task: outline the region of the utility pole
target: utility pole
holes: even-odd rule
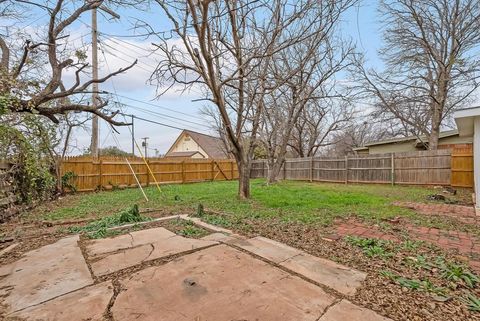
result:
[[[97,8],[92,8],[92,19],[91,23],[92,33],[92,80],[98,80],[98,43],[97,20]],[[93,157],[97,158],[99,153],[98,154],[99,132],[99,119],[97,115],[93,115],[92,122],[92,135],[91,140],[90,151]],[[92,83],[92,107],[98,107],[99,97],[98,93],[99,91],[99,86],[97,82]],[[118,19],[121,17],[111,10],[104,6],[100,6],[99,9],[109,14],[114,18]]]
[[[135,156],[135,138],[134,134],[135,136],[134,120],[134,116],[132,113],[131,117],[132,129],[132,156]]]
[[[95,7],[92,11],[92,69],[92,77],[93,81],[98,80],[98,44],[97,21],[97,10]],[[92,133],[90,149],[91,154],[94,158],[98,158],[99,127],[97,126],[99,125],[98,116],[94,114],[92,120]],[[92,105],[94,108],[97,107],[98,99],[98,83],[94,82],[92,85]]]
[[[144,157],[147,158],[147,139],[148,141],[149,137],[143,137],[142,140],[143,140],[142,145],[144,148]]]

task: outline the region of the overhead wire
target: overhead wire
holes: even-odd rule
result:
[[[133,139],[134,143],[136,146],[148,170],[154,181],[158,191],[161,193],[161,190],[158,182],[146,159],[141,150],[141,149],[133,135],[132,129],[128,126],[127,126]],[[111,71],[109,65],[102,47],[100,49],[105,60],[106,65],[110,75]],[[110,80],[115,94],[116,92],[116,88],[112,77]],[[125,122],[127,122],[125,115],[123,115]],[[117,95],[117,103],[120,104],[120,103]],[[142,191],[143,193],[143,188]]]
[[[176,110],[160,105],[145,101],[119,94],[118,95],[118,96],[129,100],[137,102],[143,104],[166,110],[192,118],[198,120],[204,121],[206,120],[200,117],[194,116],[190,114]],[[107,91],[105,91],[108,93],[111,93]]]

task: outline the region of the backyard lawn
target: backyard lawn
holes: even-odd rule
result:
[[[69,195],[59,200],[39,207],[29,214],[31,218],[47,220],[67,220],[106,216],[138,203],[140,209],[158,210],[162,215],[183,214],[194,214],[201,203],[213,215],[219,211],[226,220],[233,222],[246,218],[267,219],[273,218],[286,222],[295,222],[309,224],[320,224],[326,226],[332,223],[334,219],[355,216],[362,219],[378,221],[399,216],[408,217],[422,224],[441,225],[443,220],[428,219],[417,215],[412,210],[392,205],[393,201],[406,201],[427,202],[427,196],[440,191],[433,188],[383,185],[353,185],[286,181],[273,185],[267,185],[263,179],[252,180],[252,199],[248,201],[239,201],[236,196],[237,181],[224,181],[162,186],[160,193],[155,186],[144,189],[150,201],[146,202],[139,189],[130,189],[83,194]],[[447,196],[453,201],[463,203],[471,202],[471,190],[461,190],[455,195]]]
[[[237,200],[237,181],[225,181],[161,186],[161,193],[154,186],[144,189],[150,201],[145,201],[139,189],[132,189],[68,195],[27,212],[15,221],[0,226],[0,238],[10,236],[21,244],[8,256],[0,259],[0,265],[16,260],[26,251],[50,243],[72,233],[82,233],[84,238],[104,238],[127,232],[132,229],[142,229],[156,226],[164,226],[180,235],[197,238],[205,235],[205,231],[191,223],[187,224],[179,219],[144,224],[135,224],[124,231],[107,229],[112,226],[131,222],[148,221],[155,218],[183,214],[195,216],[208,223],[230,229],[247,237],[262,236],[282,242],[316,256],[323,257],[365,272],[369,275],[352,301],[398,320],[480,320],[480,280],[472,270],[480,271],[480,234],[471,202],[471,189],[458,189],[455,195],[442,188],[380,185],[354,185],[285,181],[272,185],[265,184],[265,179],[252,180],[252,199],[247,201]],[[432,195],[442,195],[442,200],[432,200]]]

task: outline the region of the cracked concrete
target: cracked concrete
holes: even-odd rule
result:
[[[333,303],[335,298],[318,287],[299,278],[291,275],[266,263],[225,245],[219,245],[187,255],[161,266],[148,268],[135,274],[130,278],[121,281],[126,290],[120,293],[112,309],[114,320],[206,320],[213,317],[218,320],[317,320],[326,307]]]
[[[6,318],[21,318],[25,320],[169,320],[279,320],[358,321],[362,320],[383,321],[389,320],[368,309],[357,306],[343,298],[354,293],[365,277],[364,273],[309,254],[281,243],[261,237],[248,239],[220,228],[214,233],[200,239],[191,239],[179,236],[163,228],[154,228],[100,240],[91,240],[77,244],[78,236],[67,238],[29,253],[12,265],[0,267],[0,275],[6,275],[0,280],[1,288],[9,314]],[[97,282],[93,286],[92,274]]]
[[[79,239],[78,235],[62,239],[54,243],[26,253],[23,258],[11,264],[9,268],[5,270],[5,276],[0,281],[0,295],[6,295],[4,302],[8,307],[8,312],[14,312],[25,308],[51,299],[87,286],[93,284],[93,280],[77,243]]]
[[[58,321],[82,320],[97,321],[103,320],[105,309],[114,293],[113,288],[110,282],[104,282],[75,291],[45,302],[14,313],[8,316],[10,318],[19,318],[27,320]]]
[[[218,244],[217,242],[204,240],[191,239],[179,236],[169,231],[162,227],[128,233],[130,235],[121,235],[113,238],[89,241],[86,246],[88,255],[92,258],[91,268],[95,276],[102,276],[133,266],[137,265],[149,260],[153,260],[172,255]],[[124,247],[128,240],[131,247]]]

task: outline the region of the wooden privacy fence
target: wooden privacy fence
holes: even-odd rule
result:
[[[346,183],[366,183],[424,185],[447,185],[473,187],[473,163],[464,156],[450,150],[437,150],[435,151],[423,151],[402,153],[347,156],[343,158],[323,158],[319,157],[307,158],[287,159],[281,171],[280,178],[286,179]],[[251,177],[266,177],[268,173],[268,167],[266,161],[262,160],[253,162]],[[455,178],[460,175],[464,175],[462,180]],[[460,169],[462,174],[457,174]]]
[[[451,158],[451,185],[459,187],[473,187],[474,178],[473,165],[473,149],[471,145],[460,148],[453,148]]]
[[[75,187],[77,191],[92,191],[102,189],[108,189],[116,187],[133,187],[137,186],[135,179],[127,163],[124,158],[106,157],[102,157],[98,159],[83,157],[70,157],[62,160],[61,167],[61,174],[62,176],[70,172],[74,174],[70,183]],[[148,165],[153,173],[158,183],[185,183],[218,180],[229,180],[238,178],[238,172],[236,164],[234,160],[227,159],[217,160],[206,159],[196,160],[191,159],[187,160],[155,159],[147,159]],[[148,186],[156,183],[142,159],[129,157],[129,162],[142,186]]]

